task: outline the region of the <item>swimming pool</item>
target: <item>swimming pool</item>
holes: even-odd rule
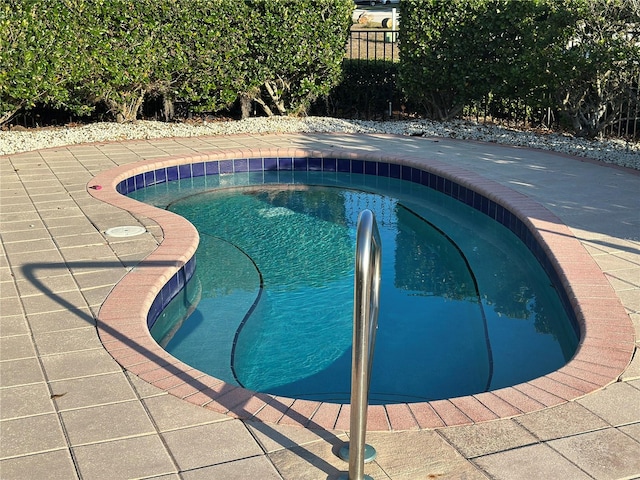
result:
[[[367,431],[381,431],[435,428],[477,423],[534,412],[580,398],[617,381],[632,359],[634,345],[633,328],[628,315],[602,271],[574,233],[563,221],[535,200],[510,188],[508,179],[498,182],[458,166],[454,158],[441,162],[431,152],[432,140],[419,141],[421,152],[403,148],[397,152],[329,147],[332,137],[320,149],[271,145],[272,137],[259,148],[243,147],[224,138],[214,151],[191,151],[175,155],[156,152],[133,164],[123,160],[121,165],[102,172],[88,182],[87,190],[93,198],[135,218],[158,242],[158,246],[132,268],[114,287],[96,314],[98,334],[105,350],[137,381],[190,403],[235,418],[314,429],[347,430],[349,426],[348,405],[290,398],[255,392],[232,385],[198,370],[167,353],[150,335],[149,327],[194,273],[199,236],[192,224],[182,217],[125,196],[138,189],[168,181],[206,176],[217,184],[216,175],[236,172],[251,175],[277,170],[285,179],[295,170],[323,170],[397,178],[427,186],[470,206],[505,226],[521,240],[538,260],[555,286],[563,304],[580,333],[579,346],[569,363],[554,372],[517,385],[474,395],[427,402],[368,406]],[[135,237],[124,242],[138,242]]]
[[[131,196],[179,213],[196,225],[201,235],[194,278],[162,313],[152,308],[152,332],[168,351],[186,363],[229,383],[282,396],[333,402],[348,402],[349,391],[354,217],[365,207],[376,213],[383,237],[383,284],[378,338],[372,380],[371,403],[417,402],[473,394],[522,382],[550,373],[565,364],[575,352],[578,335],[561,297],[531,250],[537,251],[534,242],[526,246],[516,234],[527,235],[505,210],[483,197],[465,193],[460,186],[434,176],[425,182],[415,181],[415,172],[390,164],[386,175],[371,175],[364,171],[337,172],[338,168],[317,171],[309,169],[309,159],[305,169],[278,171],[227,168],[223,174],[187,178],[174,182],[148,182],[143,189],[133,188]],[[243,230],[246,226],[259,227],[260,238]]]

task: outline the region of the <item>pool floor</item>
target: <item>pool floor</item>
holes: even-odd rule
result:
[[[506,228],[476,210],[431,189],[394,179],[307,171],[288,184],[278,183],[278,176],[242,187],[213,189],[192,179],[158,185],[133,192],[132,197],[167,209],[188,219],[201,233],[194,278],[153,325],[152,335],[168,352],[188,364],[230,384],[285,397],[348,404],[350,386],[355,228],[359,212],[367,206],[376,214],[383,244],[381,308],[370,394],[370,404],[417,402],[464,396],[497,389],[530,380],[556,370],[568,362],[577,347],[577,336],[548,277],[526,247]],[[225,184],[240,183],[227,176]]]

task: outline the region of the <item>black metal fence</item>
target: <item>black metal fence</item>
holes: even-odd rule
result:
[[[557,130],[572,129],[570,122],[562,112],[557,109],[547,107],[533,108],[518,100],[502,99],[488,96],[480,101],[468,105],[463,109],[462,116],[480,123],[494,123],[517,127],[553,129]],[[627,90],[626,96],[619,104],[617,111],[610,110],[606,113],[609,123],[600,132],[605,137],[614,137],[636,141],[640,141],[640,73]]]
[[[639,71],[634,83],[628,90],[628,97],[626,101],[621,104],[619,111],[615,117],[619,119],[604,129],[605,135],[640,140],[640,71]]]
[[[326,114],[368,119],[400,119],[419,111],[411,112],[411,105],[407,108],[397,84],[398,68],[400,59],[398,30],[355,28],[350,32],[343,64],[344,78],[341,86],[331,95]],[[560,112],[549,108],[534,109],[517,100],[487,97],[481,101],[466,106],[460,116],[482,123],[497,123],[515,127],[558,129],[563,127]],[[603,130],[603,135],[640,141],[640,71],[637,78],[629,90],[628,99],[622,103],[614,121]]]
[[[350,60],[383,61],[399,62],[398,34],[398,30],[386,29],[352,29],[350,33],[350,37],[347,44],[346,54],[346,58]]]
[[[397,117],[399,104],[401,100],[396,81],[399,63],[398,30],[375,28],[377,29],[353,28],[347,45],[343,65],[343,78],[341,83],[328,98],[326,108],[319,113],[349,118],[385,120]]]

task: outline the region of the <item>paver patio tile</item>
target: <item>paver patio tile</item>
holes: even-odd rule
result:
[[[125,372],[125,374],[131,383],[134,389],[137,393],[142,399],[151,397],[156,396],[168,395],[165,391],[158,388],[141,379],[136,375],[129,372]]]
[[[0,236],[0,283],[0,288],[5,288],[10,286],[15,289],[15,285],[12,285],[14,278],[11,271],[9,262]],[[8,296],[5,294],[3,295],[3,290],[0,290],[0,296]]]
[[[162,436],[181,470],[185,470],[228,462],[262,454],[262,451],[243,423],[237,420],[231,420],[181,429],[163,433]],[[194,441],[194,439],[206,439],[206,441]],[[211,448],[214,444],[217,448]]]
[[[29,334],[28,325],[24,316],[22,315],[17,315],[7,316],[3,315],[0,324],[0,337],[6,337],[16,335],[22,335]]]
[[[64,311],[69,307],[78,305],[82,307],[85,303],[80,292],[76,290],[64,292],[33,295],[21,298],[27,315],[40,313]]]
[[[88,273],[99,274],[103,269],[118,268],[126,268],[123,264],[112,252],[108,256],[92,257],[90,251],[83,252],[83,256],[88,257],[83,259],[69,260],[67,264],[73,275],[88,274]]]
[[[50,399],[50,394],[46,384],[43,382],[33,384],[10,387],[0,389],[0,419],[4,420],[7,419],[23,417],[31,415],[38,415],[48,413],[54,413],[53,403]]]
[[[624,426],[618,428],[618,430],[624,433],[633,439],[640,443],[640,423],[636,423]]]
[[[30,335],[15,335],[17,336],[4,337],[0,345],[0,357],[3,361],[34,357],[37,355]]]
[[[70,201],[70,195],[66,192],[59,192],[57,193],[46,193],[39,195],[31,195],[30,197],[32,202],[37,206],[41,204],[50,203],[56,204],[60,202],[66,202]]]
[[[232,462],[181,472],[181,477],[185,480],[205,480],[214,479],[237,480],[253,479],[268,480],[279,480],[282,478],[276,470],[271,462],[263,456],[237,460]]]
[[[516,418],[515,421],[524,427],[532,433],[539,439],[543,441],[554,439],[609,427],[605,421],[576,402],[569,402],[569,403]]]
[[[107,213],[99,214],[92,214],[91,218],[94,225],[99,231],[103,232],[113,227],[124,226],[137,225],[137,221],[130,213],[113,208]]]
[[[437,430],[444,437],[466,457],[471,458],[520,447],[537,442],[534,436],[513,420],[499,420],[468,426],[451,427]]]
[[[18,169],[19,176],[26,187],[36,187],[53,183],[58,183],[55,175],[52,171],[46,164],[40,162],[38,163],[32,163],[28,165],[24,165]]]
[[[88,325],[81,328],[35,334],[34,339],[40,355],[47,355],[63,353],[83,350],[101,348],[101,343],[97,335],[95,327]]]
[[[44,213],[45,218],[47,216],[47,212],[55,210],[68,210],[77,207],[77,204],[72,199],[68,198],[64,200],[57,200],[53,201],[49,200],[45,201],[38,201],[38,197],[42,198],[43,196],[34,196],[34,205],[39,213]]]
[[[624,382],[617,382],[596,393],[577,400],[582,405],[610,424],[616,426],[640,421],[640,390],[639,390]]]
[[[161,432],[222,421],[230,421],[231,417],[194,405],[190,404],[172,395],[162,395],[144,399],[143,402],[157,427]]]
[[[23,182],[24,187],[29,192],[30,196],[37,195],[56,193],[66,193],[64,187],[57,182],[51,182],[43,183],[32,181],[27,182]]]
[[[18,296],[8,297],[4,297],[4,296],[0,298],[0,311],[3,317],[6,316],[11,316],[22,315],[23,311],[22,304]]]
[[[2,222],[3,235],[8,232],[17,232],[44,229],[44,223],[40,219],[34,220],[21,219],[13,222]]]
[[[8,174],[0,176],[0,200],[3,205],[8,204],[21,204],[30,205],[32,202],[21,183],[17,175],[10,179]]]
[[[42,363],[45,370],[50,381],[61,380],[95,375],[103,373],[108,373],[121,372],[121,368],[103,348],[97,349],[46,356],[42,357]]]
[[[3,298],[12,298],[17,299],[19,296],[17,288],[9,266],[6,257],[3,252],[0,256],[4,265],[0,268],[5,269],[8,274],[2,281],[0,284],[0,296]]]
[[[604,274],[616,292],[638,289],[639,288],[640,276],[638,267],[633,269],[621,270],[611,272],[607,272]]]
[[[29,213],[29,214],[33,213],[37,213],[37,210],[31,202],[11,202],[7,204],[2,201],[2,214]]]
[[[271,460],[283,478],[300,480],[337,479],[340,474],[348,471],[348,463],[337,457],[337,452],[343,444],[342,440],[333,439],[329,440],[321,440],[300,446],[273,452],[268,455]],[[369,475],[378,480],[389,479],[375,462],[365,465],[365,474]]]
[[[78,308],[68,309],[63,311],[49,312],[28,315],[28,322],[34,334],[45,332],[51,332],[70,329],[82,328],[88,325],[95,326],[95,320],[88,307]]]
[[[126,437],[139,436],[154,433],[155,430],[144,409],[137,401],[123,402],[60,412],[71,445],[78,445],[108,441]]]
[[[120,257],[120,259],[125,267],[132,268],[136,266],[146,258],[151,251],[151,250],[146,252],[144,251],[137,253]]]
[[[77,474],[68,449],[63,449],[39,454],[13,458],[0,461],[0,471],[3,479],[8,480],[39,479],[56,480],[73,480],[78,478]]]
[[[377,456],[374,460],[391,479],[411,480],[418,478],[456,478],[472,480],[481,479],[486,479],[485,475],[477,471],[473,465],[455,450],[435,431],[407,431],[403,432],[371,432],[367,434],[367,443],[372,445],[377,451]]]
[[[621,432],[612,428],[551,441],[548,445],[573,462],[595,478],[605,480],[627,478],[632,478],[640,472],[640,443],[625,435]]]
[[[94,480],[127,480],[133,478],[146,478],[174,473],[177,471],[158,435],[150,435],[76,447],[72,448],[82,478]]]
[[[100,287],[82,290],[83,297],[88,305],[96,308],[94,309],[99,310],[99,308],[104,302],[106,298],[112,290],[112,286],[103,286],[105,287]]]
[[[640,379],[640,344],[636,342],[636,349],[634,357],[631,362],[629,366],[621,376],[621,380],[628,382],[634,380]],[[637,335],[640,339],[640,326],[636,327],[636,329],[639,333]],[[637,316],[640,317],[640,315]]]
[[[78,246],[105,245],[107,242],[101,234],[94,231],[95,232],[84,233],[78,232],[74,235],[70,236],[60,237],[55,240],[60,248],[66,248]]]
[[[636,252],[640,251],[640,246],[636,239],[635,241],[629,238],[611,236],[609,233],[602,233],[588,228],[579,231],[579,238],[586,240],[582,242],[594,248],[598,248],[607,253],[626,252]]]
[[[636,288],[632,290],[617,291],[618,296],[625,306],[628,313],[635,313],[640,312],[640,288]],[[640,269],[636,271],[639,272],[640,277]]]
[[[627,270],[631,270],[639,266],[633,262],[633,256],[629,255],[628,260],[622,252],[617,252],[607,255],[598,256],[596,259],[597,264],[603,271],[613,273]]]
[[[516,479],[539,480],[559,479],[566,480],[588,480],[592,478],[575,465],[546,445],[542,444],[536,444],[516,449],[476,458],[473,462],[493,479],[498,480],[512,480]]]
[[[5,458],[22,455],[44,452],[57,449],[66,448],[66,440],[63,434],[58,418],[56,414],[46,414],[9,420],[4,420],[0,422],[0,436],[3,440],[0,444],[0,458]]]
[[[30,253],[42,251],[55,251],[56,247],[53,241],[45,238],[45,239],[24,240],[17,242],[5,243],[5,249],[8,255]]]
[[[13,285],[14,277],[10,267],[9,266],[5,256],[0,256],[0,292],[2,292],[4,288],[8,285]]]
[[[0,221],[3,225],[12,223],[13,222],[22,222],[27,221],[32,223],[37,222],[40,218],[39,214],[34,209],[30,211],[20,212],[6,212],[0,213]]]
[[[346,433],[339,431],[333,431],[317,429],[300,428],[296,426],[248,421],[245,424],[252,434],[259,442],[263,450],[269,453],[284,449],[289,449],[299,445],[304,445],[315,442],[319,440],[325,440],[335,444],[348,441]]]
[[[96,227],[92,224],[88,222],[84,222],[73,226],[71,229],[69,226],[65,226],[49,227],[48,230],[57,240],[60,239],[81,234],[87,234],[96,232]]]
[[[153,477],[153,480],[183,480],[183,477],[179,475],[177,473],[175,474],[171,474],[156,476]]]
[[[11,256],[11,263],[14,270],[14,274],[17,279],[24,278],[30,279],[37,278],[39,274],[46,276],[66,273],[68,270],[59,251],[39,251],[26,254],[15,254]]]
[[[110,287],[118,283],[127,272],[127,270],[123,267],[111,267],[107,268],[103,268],[95,272],[88,272],[77,274],[75,275],[75,279],[81,289],[86,289],[104,286],[108,286]]]
[[[74,217],[83,218],[84,216],[82,210],[74,204],[74,207],[67,207],[50,210],[39,211],[39,215],[45,223],[49,220],[56,219],[64,219]]]
[[[71,263],[69,266],[74,273],[82,271],[83,268],[89,271],[95,271],[105,267],[112,267],[116,265],[116,258],[112,249],[105,243],[100,245],[73,246],[71,247],[61,248],[60,251],[66,261]],[[81,265],[73,265],[77,263]]]
[[[17,280],[16,283],[21,296],[23,297],[53,293],[59,293],[73,291],[77,291],[78,288],[73,278],[68,272],[61,269],[43,269],[39,271],[37,269],[33,272],[36,278],[25,278]]]
[[[76,232],[72,229],[78,227],[82,228],[91,227],[95,232],[95,226],[93,226],[92,222],[84,216],[71,216],[73,217],[51,218],[44,219],[44,223],[51,233],[58,232],[62,229],[67,235],[72,232]]]
[[[13,360],[6,360],[0,361],[0,377],[2,381],[2,387],[6,387],[36,383],[44,381],[44,376],[37,358],[36,357],[23,359]]]
[[[51,390],[55,396],[54,400],[59,411],[74,409],[111,403],[121,402],[137,399],[135,393],[124,374],[119,372],[65,380],[49,382]]]
[[[3,229],[2,238],[5,244],[15,243],[16,242],[22,242],[32,240],[40,240],[51,239],[51,235],[47,229],[43,228],[29,228],[28,230],[8,231],[4,231],[4,227]],[[2,203],[3,207],[4,209],[4,203]]]

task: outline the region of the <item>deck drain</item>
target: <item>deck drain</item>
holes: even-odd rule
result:
[[[117,227],[114,227],[107,230],[105,232],[106,235],[114,237],[129,237],[136,236],[142,234],[146,232],[146,228],[139,226],[121,226]]]

